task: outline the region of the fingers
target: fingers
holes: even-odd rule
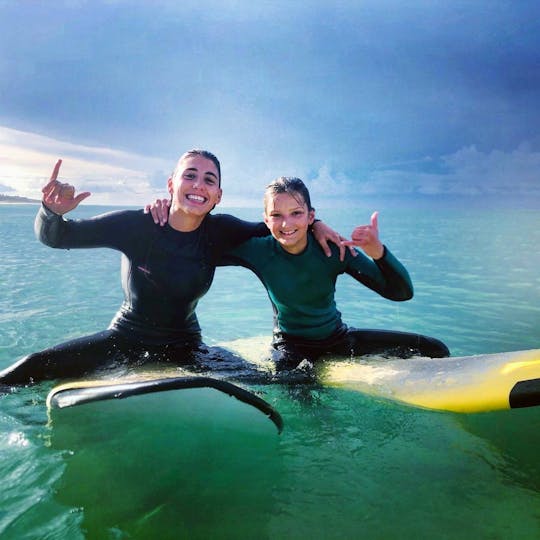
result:
[[[371,227],[378,231],[378,211],[375,211],[371,216]]]
[[[144,211],[151,214],[155,224],[163,226],[168,222],[168,217],[169,211],[170,201],[166,199],[158,199],[153,203],[145,206]]]
[[[326,256],[329,257],[331,256],[331,250],[328,244],[328,240],[325,238],[321,238],[319,241],[321,247]]]
[[[56,163],[52,173],[51,176],[50,180],[52,181],[57,179],[58,175],[62,163],[62,159],[58,159],[57,163]]]
[[[77,205],[85,199],[89,197],[91,194],[91,192],[82,192],[74,198],[74,201]]]
[[[69,200],[74,198],[75,189],[72,185],[65,183],[54,181],[54,183],[48,183],[48,189],[44,189],[42,190],[45,196],[44,198],[49,201],[57,202],[63,199]]]
[[[339,255],[340,261],[344,261],[345,257],[346,249],[346,247],[343,242],[347,240],[347,239],[341,236],[339,236],[339,242],[336,242],[337,245],[339,249]]]
[[[57,182],[57,178],[62,162],[60,158],[55,165],[49,181],[42,189],[42,193],[44,193],[52,188]]]
[[[73,199],[75,194],[75,189],[72,185],[66,184],[61,184],[60,195],[62,198],[69,199]]]

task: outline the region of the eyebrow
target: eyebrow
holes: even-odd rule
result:
[[[203,174],[208,175],[210,175],[217,179],[218,179],[217,175],[211,171],[207,171]],[[193,171],[198,172],[198,169],[194,167],[190,168],[185,169],[185,171]]]

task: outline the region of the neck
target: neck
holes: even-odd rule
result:
[[[188,214],[182,211],[177,208],[172,207],[169,214],[168,223],[170,227],[178,231],[183,232],[190,232],[195,230],[199,227],[206,216],[206,214],[201,216],[197,215]]]
[[[307,235],[303,242],[292,247],[281,246],[283,250],[290,254],[295,255],[302,253],[306,249],[308,244],[308,240]]]

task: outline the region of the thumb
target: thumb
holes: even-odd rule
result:
[[[371,216],[371,227],[378,231],[378,211],[375,211]]]
[[[92,194],[89,192],[85,192],[81,193],[74,198],[74,203],[75,201],[77,205],[82,201],[90,196]]]

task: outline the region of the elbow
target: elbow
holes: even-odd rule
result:
[[[414,290],[412,284],[411,284],[403,290],[402,300],[400,301],[407,301],[412,299],[414,295]]]
[[[413,297],[413,293],[411,292],[407,294],[396,295],[392,297],[389,298],[392,300],[398,302],[403,302],[411,300]]]
[[[401,301],[407,301],[412,299],[414,295],[412,288],[411,290],[407,292],[407,293],[402,296]]]
[[[48,232],[46,228],[42,227],[36,227],[34,232],[37,239],[43,244],[49,247],[54,248],[58,248],[60,247],[59,243],[59,239],[53,235],[47,234]]]
[[[398,290],[393,290],[385,297],[391,300],[398,302],[404,302],[412,299],[414,295],[413,287],[408,287]]]

